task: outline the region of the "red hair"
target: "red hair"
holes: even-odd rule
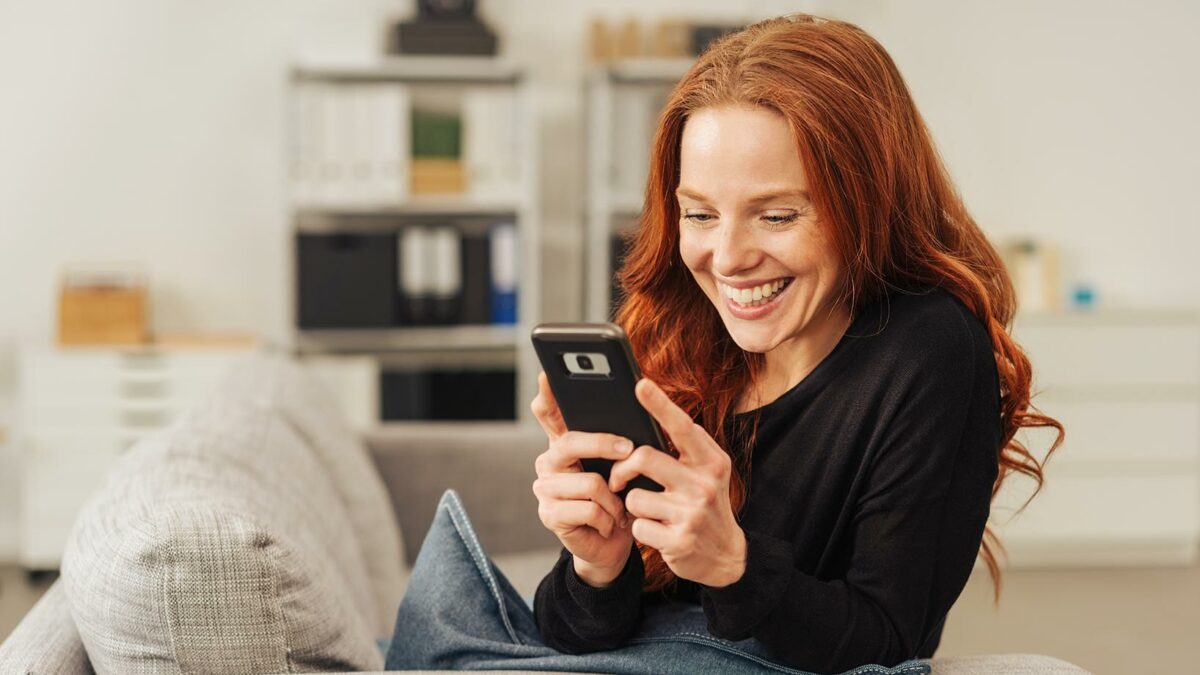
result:
[[[992,497],[1013,472],[1027,475],[1042,487],[1042,465],[1014,435],[1021,427],[1054,427],[1058,434],[1046,457],[1063,443],[1063,425],[1030,406],[1031,367],[1028,358],[1008,333],[1016,308],[1013,287],[1002,260],[968,212],[931,141],[931,137],[895,64],[879,43],[853,24],[796,14],[763,21],[716,41],[676,85],[658,119],[643,210],[619,278],[624,296],[616,318],[628,334],[640,366],[732,456],[735,468],[729,489],[735,514],[745,502],[754,422],[743,432],[725,427],[736,402],[763,369],[763,355],[742,351],[731,339],[718,314],[685,267],[679,253],[679,211],[674,193],[679,181],[680,138],[689,114],[704,108],[725,105],[759,105],[783,114],[795,137],[815,209],[846,270],[841,301],[852,312],[891,289],[933,284],[953,294],[985,325],[990,335],[1000,381],[1002,442],[996,453],[999,470]],[[658,590],[676,580],[657,550],[639,544],[645,565],[645,590]],[[1001,574],[996,552],[1004,550],[994,530],[987,528],[980,549],[999,598]]]

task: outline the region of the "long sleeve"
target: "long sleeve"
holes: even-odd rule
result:
[[[590,586],[580,579],[575,572],[572,555],[564,548],[556,565],[540,583],[535,595],[535,619],[543,641],[549,646],[565,653],[582,653],[612,649],[624,642],[637,628],[641,618],[643,571],[642,561],[636,546],[631,549],[628,562],[614,582],[601,590]]]
[[[712,635],[732,640],[754,637],[779,661],[804,670],[839,672],[867,663],[890,665],[915,657],[931,637],[936,637],[947,612],[964,587],[977,554],[988,515],[1001,438],[998,385],[990,350],[968,331],[948,325],[921,338],[929,341],[920,355],[897,366],[898,377],[871,406],[878,423],[873,452],[865,454],[862,482],[853,488],[852,508],[840,514],[850,554],[836,578],[821,578],[798,570],[794,542],[747,530],[747,568],[740,581],[720,589],[704,588],[700,594]]]

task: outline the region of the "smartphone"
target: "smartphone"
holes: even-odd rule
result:
[[[664,437],[658,424],[636,399],[634,388],[640,376],[627,336],[618,325],[611,323],[548,323],[536,326],[532,332],[532,342],[567,427],[574,431],[615,434],[630,439],[636,447],[646,445],[665,451]],[[584,470],[598,473],[608,480],[613,461],[602,457],[580,460]],[[662,492],[663,486],[644,476],[637,476],[621,491],[621,498],[633,487]]]

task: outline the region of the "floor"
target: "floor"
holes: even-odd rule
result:
[[[938,656],[992,653],[1042,653],[1071,661],[1096,673],[1171,673],[1193,672],[1197,638],[1200,634],[1200,566],[1181,568],[1056,570],[1011,570],[1005,577],[1004,592],[998,609],[992,606],[991,589],[986,574],[978,571],[951,612]],[[30,586],[20,569],[0,566],[0,641],[7,635],[44,590],[45,582]]]
[[[1172,568],[1019,570],[1006,574],[999,609],[992,607],[992,587],[985,572],[978,569],[949,615],[938,656],[947,656],[985,653],[1043,653],[1070,661],[1097,673],[1195,673],[1197,639],[1200,635],[1200,565]]]

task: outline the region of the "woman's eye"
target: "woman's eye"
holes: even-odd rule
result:
[[[697,213],[689,213],[684,215],[684,219],[694,223],[700,224],[707,223],[714,217],[709,214]]]
[[[763,216],[763,220],[772,225],[785,225],[791,223],[797,219],[798,215],[799,214],[793,213],[792,214],[782,215],[775,215]]]

